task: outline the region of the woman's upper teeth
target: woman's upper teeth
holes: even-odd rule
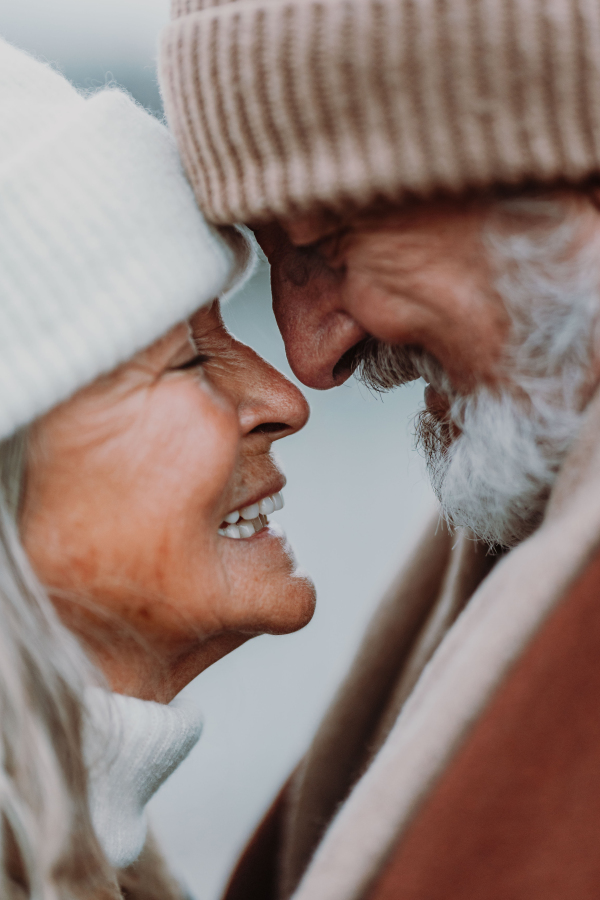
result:
[[[266,517],[273,512],[283,508],[284,502],[281,492],[277,492],[239,510],[234,510],[226,516],[219,530],[219,534],[235,539],[249,537],[267,525]]]

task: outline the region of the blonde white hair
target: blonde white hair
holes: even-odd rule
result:
[[[120,898],[113,873],[105,859],[92,826],[87,799],[87,774],[82,752],[82,731],[85,717],[84,688],[95,676],[76,638],[63,626],[48,596],[32,570],[19,537],[18,516],[26,475],[27,436],[22,432],[0,443],[0,853],[0,893],[2,897],[25,896],[34,900],[70,900],[75,897]]]

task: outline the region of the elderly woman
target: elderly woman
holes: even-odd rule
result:
[[[309,414],[303,397],[287,380],[226,331],[215,298],[238,283],[249,260],[248,246],[239,232],[211,230],[197,210],[167,131],[120,92],[110,90],[84,98],[55,71],[0,41],[0,562],[1,897],[119,898],[119,879],[128,897],[174,897],[177,890],[145,843],[144,805],[195,742],[200,732],[196,712],[169,703],[199,672],[255,634],[292,632],[310,620],[315,599],[312,583],[298,572],[288,544],[267,517],[280,507],[284,479],[270,452],[273,442],[302,428]]]

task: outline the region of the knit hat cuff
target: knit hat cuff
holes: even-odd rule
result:
[[[184,177],[173,140],[165,128],[119,91],[104,91],[87,100],[77,97],[55,128],[0,167],[0,202],[2,327],[0,334],[0,439],[7,436],[98,376],[121,363],[230,286],[242,275],[250,255],[246,240],[236,231],[224,242],[222,233],[206,223],[198,211],[192,190]]]
[[[292,216],[321,205],[336,209],[380,199],[400,200],[407,192],[424,197],[438,191],[459,192],[466,188],[526,182],[580,181],[600,170],[600,5],[596,2],[543,0],[454,0],[440,4],[437,0],[243,0],[203,8],[201,0],[174,0],[173,13],[177,16],[163,33],[161,75],[166,111],[203,212],[215,222],[253,221]]]

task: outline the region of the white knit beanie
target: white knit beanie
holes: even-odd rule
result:
[[[85,98],[55,70],[0,40],[0,439],[4,438],[151,343],[198,308],[230,288],[242,276],[251,255],[246,241],[237,231],[215,229],[202,218],[180,164],[174,143],[166,128],[118,90],[105,90]]]

